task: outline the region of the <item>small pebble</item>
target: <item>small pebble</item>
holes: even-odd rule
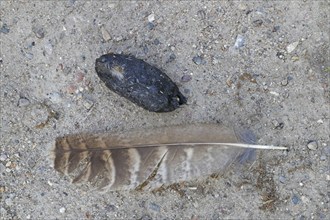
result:
[[[282,86],[287,86],[288,84],[288,78],[286,78],[282,80],[281,83]]]
[[[325,161],[326,160],[326,156],[325,155],[321,155],[320,159],[321,161]]]
[[[186,88],[185,87],[183,91],[185,95],[186,93],[187,96],[190,95],[191,91],[190,89]]]
[[[220,195],[217,193],[211,195],[215,198],[218,198]]]
[[[1,154],[0,157],[0,161],[5,161],[7,159],[7,155],[5,154]]]
[[[247,9],[247,5],[242,3],[241,3],[238,5],[238,9],[242,11],[248,10]]]
[[[93,106],[94,104],[91,100],[85,99],[84,98],[83,103],[84,107],[88,110],[90,110]]]
[[[181,82],[187,82],[191,81],[192,77],[191,75],[183,75],[181,79]]]
[[[155,20],[155,16],[152,12],[152,14],[148,15],[148,20],[149,22],[153,22]]]
[[[324,123],[322,119],[320,119],[316,122],[319,124],[323,124]]]
[[[294,205],[297,205],[300,201],[299,197],[295,195],[293,195],[292,199],[291,199]]]
[[[149,49],[147,45],[143,45],[140,47],[143,47],[143,53],[146,54],[148,53]]]
[[[293,79],[293,77],[291,76],[289,76],[287,77],[288,81],[294,80]]]
[[[26,218],[27,219],[31,219],[31,215],[27,215]]]
[[[60,103],[62,100],[61,94],[56,92],[51,93],[47,94],[47,95],[49,99],[52,103]]]
[[[285,58],[284,54],[281,52],[277,52],[276,55],[279,59],[284,60]]]
[[[168,63],[169,63],[175,60],[176,56],[173,52],[169,57],[167,61],[165,62]]]
[[[298,56],[294,56],[290,59],[294,62],[295,62],[299,60],[299,57]]]
[[[105,206],[105,210],[110,211],[108,212],[113,212],[117,209],[115,205],[109,204]]]
[[[29,59],[30,60],[32,60],[34,56],[33,53],[29,52],[23,52],[25,57]]]
[[[10,30],[7,25],[7,24],[4,23],[2,27],[0,29],[0,33],[8,34]]]
[[[239,48],[243,47],[245,42],[245,40],[244,36],[243,36],[239,34],[238,34],[235,42],[234,47],[238,49]]]
[[[304,203],[308,203],[309,201],[309,199],[307,197],[303,196],[301,196],[301,201]]]
[[[33,28],[32,30],[36,36],[36,37],[40,39],[44,38],[45,34],[45,32],[43,28]]]
[[[149,204],[149,208],[154,211],[159,212],[160,210],[160,206],[155,203],[153,203],[153,202]]]
[[[31,103],[30,102],[27,98],[20,98],[18,102],[18,106],[21,107],[27,106]]]
[[[6,167],[1,163],[0,164],[0,174],[4,173],[6,171]]]
[[[253,21],[253,25],[256,27],[260,27],[263,23],[264,22],[260,19],[255,20]]]
[[[104,26],[101,26],[101,32],[103,40],[106,42],[112,39],[109,33],[105,28]]]
[[[12,206],[13,204],[12,199],[11,198],[7,198],[6,200],[5,198],[5,204],[8,206]]]
[[[315,141],[310,141],[307,145],[308,149],[311,150],[317,150],[318,146],[317,142]]]
[[[72,68],[68,66],[67,66],[63,68],[63,66],[64,65],[60,64],[60,67],[64,74],[64,75],[68,75],[71,74],[72,70]]]
[[[194,58],[192,59],[194,63],[198,65],[205,64],[206,63],[202,57],[200,56],[194,56],[196,57],[192,57]]]
[[[46,55],[51,55],[53,52],[53,46],[51,42],[52,41],[48,41],[44,46],[45,51],[44,49],[45,55],[48,54]]]
[[[63,207],[61,207],[59,211],[61,212],[59,213],[63,213],[67,210]]]
[[[287,177],[281,176],[280,175],[279,180],[282,184],[286,182],[286,178]]]
[[[153,42],[154,45],[159,45],[160,43],[159,39],[155,39]]]
[[[203,10],[199,10],[197,13],[198,17],[202,20],[204,20],[206,17],[206,12]]]
[[[12,163],[11,161],[8,161],[5,166],[8,167],[10,167]]]
[[[34,106],[30,113],[31,117],[28,119],[29,121],[28,125],[31,127],[37,126],[43,124],[47,122],[49,113],[48,112],[47,108],[43,106]]]
[[[119,36],[114,39],[116,42],[122,41],[124,38],[123,36]]]
[[[147,27],[149,30],[153,30],[155,26],[154,23],[150,22],[148,22]]]
[[[141,218],[138,219],[143,220],[152,220],[152,216],[151,218],[148,214],[143,215]]]
[[[83,81],[85,76],[84,73],[80,72],[78,72],[75,77],[75,81],[78,83]]]
[[[72,84],[68,86],[67,85],[66,92],[70,94],[74,94],[77,89],[75,85]]]
[[[286,47],[287,52],[289,53],[293,52],[296,48],[298,46],[299,42],[297,41],[298,42],[294,42],[290,44]]]
[[[279,96],[279,93],[274,91],[270,91],[269,93],[275,96]]]
[[[7,210],[5,208],[1,207],[0,206],[0,210],[1,216],[6,216],[7,214]]]
[[[280,30],[280,26],[274,26],[272,30],[272,32],[278,32],[276,31]]]
[[[75,3],[77,0],[71,0],[67,1],[67,7],[72,7]]]

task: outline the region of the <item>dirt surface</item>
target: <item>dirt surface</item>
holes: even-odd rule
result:
[[[0,5],[0,66],[1,128],[0,173],[1,219],[208,219],[329,219],[329,162],[330,152],[329,129],[329,77],[330,73],[329,44],[329,1],[164,1],[31,1],[17,1],[1,0]],[[68,179],[55,172],[49,159],[49,151],[58,135],[89,131],[115,131],[193,122],[213,122],[238,127],[246,127],[254,131],[260,144],[283,145],[289,148],[289,152],[277,151],[259,152],[255,161],[242,167],[233,167],[224,177],[212,177],[179,185],[155,192],[110,192],[102,194],[71,184]],[[108,90],[97,76],[94,69],[95,59],[106,52],[131,54],[156,66],[169,75],[188,99],[188,104],[173,112],[160,114],[148,112]]]

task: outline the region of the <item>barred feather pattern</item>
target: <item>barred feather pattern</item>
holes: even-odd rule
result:
[[[233,146],[223,145],[218,143],[239,143],[238,137],[233,129],[229,129],[217,124],[197,124],[193,125],[186,125],[166,127],[115,133],[85,134],[76,134],[59,137],[55,140],[54,157],[54,168],[58,171],[72,178],[73,183],[89,182],[94,186],[100,189],[113,191],[120,190],[143,189],[154,189],[164,185],[193,179],[217,173],[224,172],[232,163],[236,161],[249,151],[246,149]]]

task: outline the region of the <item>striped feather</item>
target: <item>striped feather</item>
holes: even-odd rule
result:
[[[242,144],[234,130],[215,124],[196,124],[194,125],[186,125],[165,127],[116,133],[86,134],[75,134],[57,138],[55,142],[54,157],[54,168],[58,171],[71,177],[74,183],[89,182],[100,189],[113,191],[120,190],[143,189],[154,189],[164,185],[197,178],[223,172],[234,162],[239,160],[249,154],[253,148],[270,149],[285,149],[287,148],[260,145]]]

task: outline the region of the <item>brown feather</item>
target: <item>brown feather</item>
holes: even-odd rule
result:
[[[223,172],[231,163],[235,162],[238,158],[246,153],[246,149],[240,147],[254,147],[254,145],[231,146],[229,145],[241,142],[237,137],[234,130],[215,124],[198,124],[194,125],[187,125],[166,127],[143,130],[137,130],[111,134],[107,133],[95,134],[75,134],[57,138],[55,142],[54,156],[54,168],[58,171],[73,178],[73,182],[90,182],[95,186],[102,189],[117,190],[128,190],[136,188],[144,188],[153,189],[159,187],[164,184],[168,184],[191,179],[216,173]]]

